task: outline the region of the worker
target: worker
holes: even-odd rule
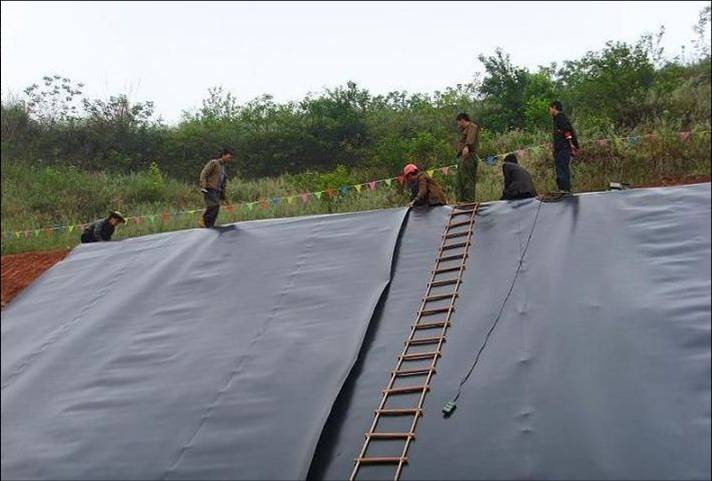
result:
[[[407,164],[403,169],[402,174],[399,178],[399,182],[406,185],[410,190],[412,196],[408,207],[421,206],[437,206],[447,204],[447,200],[441,187],[425,172],[420,171],[415,164]]]
[[[512,200],[536,197],[537,193],[533,183],[532,178],[528,171],[518,164],[517,156],[513,153],[509,153],[504,159],[502,166],[502,170],[504,178],[504,186],[502,195],[500,200]]]
[[[112,211],[107,218],[99,220],[87,226],[83,231],[80,238],[82,243],[90,243],[95,242],[110,241],[117,225],[126,222],[124,217],[119,211]]]
[[[458,201],[463,202],[475,202],[477,174],[477,152],[479,145],[479,136],[480,128],[476,123],[472,121],[467,113],[461,113],[456,116],[456,121],[461,133],[461,138],[457,146],[458,167],[456,179],[456,189]]]
[[[227,175],[225,166],[231,162],[233,158],[233,153],[229,148],[222,149],[218,158],[208,161],[201,172],[199,181],[200,189],[203,194],[206,205],[205,211],[199,220],[199,227],[213,228],[219,212],[221,202],[226,203],[226,191]]]
[[[563,112],[563,108],[560,101],[552,101],[549,106],[549,113],[553,120],[553,147],[557,186],[560,192],[565,193],[571,193],[571,187],[570,160],[572,156],[576,156],[579,146],[576,134],[568,118]]]

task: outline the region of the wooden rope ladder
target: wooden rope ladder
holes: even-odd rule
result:
[[[362,468],[368,465],[395,465],[396,469],[393,479],[397,481],[408,461],[407,455],[411,443],[415,438],[415,432],[419,419],[423,414],[423,405],[432,377],[436,372],[437,359],[442,355],[442,348],[455,306],[472,239],[474,223],[479,207],[478,203],[453,206],[438,251],[438,255],[413,325],[385,389],[380,402],[374,413],[374,418],[369,430],[365,434],[365,439],[359,455],[354,459],[354,466],[349,480],[354,481]],[[367,456],[367,452],[372,443],[381,440],[402,440],[404,444],[400,456]],[[380,419],[388,416],[413,416],[408,432],[376,432]],[[413,407],[405,408],[386,408],[387,403],[391,396],[395,396],[420,392],[417,404]],[[394,387],[397,378],[425,376],[424,384],[404,387]],[[429,367],[415,369],[402,369],[407,362],[430,359]],[[439,329],[439,336],[416,338],[417,331]],[[410,353],[411,347],[435,344],[434,351]],[[446,308],[425,309],[428,303],[450,299]],[[432,294],[433,288],[453,285],[452,291],[445,294]],[[445,313],[445,318],[439,322],[421,322],[423,318],[432,316]],[[456,260],[460,261],[458,266],[441,268],[441,264]],[[442,275],[455,272],[455,277],[446,278]],[[469,216],[463,221],[454,221],[461,216]]]

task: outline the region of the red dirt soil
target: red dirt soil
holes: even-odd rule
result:
[[[69,250],[58,250],[60,251],[38,252],[34,252],[2,256],[0,259],[1,303],[2,307],[28,285],[48,269],[61,260],[69,253]]]
[[[70,250],[58,250],[60,251],[34,252],[9,255],[0,257],[2,293],[1,302],[3,307],[16,295],[46,270],[61,260],[68,254]],[[699,175],[680,178],[671,178],[663,177],[658,183],[646,185],[635,185],[634,188],[669,186],[711,182],[710,176]]]

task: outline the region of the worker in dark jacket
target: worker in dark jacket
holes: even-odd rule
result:
[[[576,155],[579,146],[576,134],[568,118],[563,112],[562,102],[554,101],[549,106],[549,113],[552,117],[553,121],[553,143],[554,159],[556,171],[556,181],[559,190],[565,192],[571,192],[571,178],[569,165],[571,157]]]
[[[223,149],[220,154],[219,158],[213,159],[207,162],[201,172],[199,181],[200,189],[203,194],[206,205],[206,210],[199,220],[200,227],[214,227],[219,211],[221,201],[226,203],[226,196],[225,191],[227,179],[227,174],[224,166],[233,160],[233,154],[231,150],[227,149]]]
[[[434,206],[445,205],[447,201],[442,188],[429,176],[425,172],[421,172],[415,164],[407,164],[403,169],[403,174],[399,177],[399,181],[410,189],[411,193],[411,200],[409,204],[410,207],[417,206]]]
[[[112,211],[107,218],[95,222],[87,226],[83,231],[81,235],[81,242],[86,243],[110,241],[117,225],[126,221],[122,214],[117,211]]]
[[[511,153],[506,156],[502,165],[502,169],[504,178],[504,186],[502,196],[500,200],[511,200],[531,198],[537,195],[531,176],[527,170],[518,164],[517,158],[515,154]]]

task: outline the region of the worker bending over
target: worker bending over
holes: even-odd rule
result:
[[[502,170],[504,178],[504,186],[502,196],[500,200],[512,200],[536,197],[537,193],[533,183],[532,177],[526,169],[518,164],[517,158],[515,154],[511,153],[506,156],[502,165]]]
[[[122,214],[117,211],[112,211],[106,219],[99,220],[87,226],[83,231],[80,238],[82,243],[90,243],[95,242],[110,241],[117,225],[126,221]]]
[[[410,189],[411,195],[411,200],[408,207],[421,206],[436,206],[448,204],[446,198],[442,189],[427,173],[420,171],[415,164],[407,164],[403,169],[402,175],[399,178],[400,183]]]

